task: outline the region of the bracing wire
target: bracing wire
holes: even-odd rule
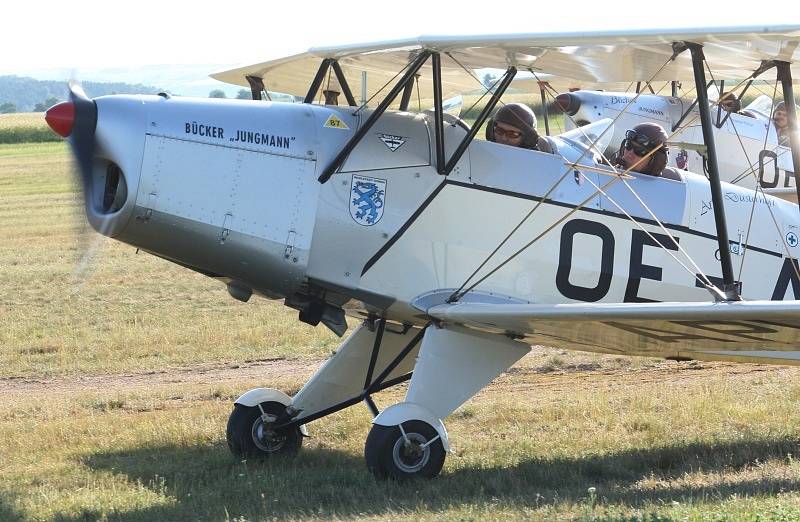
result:
[[[470,281],[507,242],[511,237],[535,212],[548,197],[561,183],[566,176],[572,171],[573,167],[569,166],[562,175],[548,190],[545,194],[500,243],[469,276],[451,296],[449,301],[454,302],[470,291],[535,242],[559,223],[575,212],[598,194],[596,192],[532,241],[481,278],[477,282],[466,288]],[[587,138],[591,144],[580,156],[575,162],[576,163],[582,160],[586,153],[593,149],[597,150],[596,143],[613,127],[613,123],[638,99],[641,93],[637,93],[636,96],[632,97],[612,121],[612,125],[610,125],[594,140]],[[672,61],[670,57],[654,74],[648,84]],[[620,177],[616,177],[604,186],[604,188],[608,186]],[[655,152],[655,148],[651,153]]]
[[[414,59],[408,61],[404,67],[402,68],[390,79],[368,99],[361,104],[353,113],[354,117],[356,115],[366,107],[367,107],[369,103],[389,85],[393,82],[410,67],[415,60]]]
[[[629,183],[622,178],[616,178],[619,179],[623,179],[623,182],[631,193],[635,196],[640,203],[655,220],[656,222],[667,235],[670,239],[677,247],[680,251],[686,258],[697,270],[694,274],[690,269],[673,254],[667,249],[654,237],[648,231],[643,228],[641,224],[634,219],[617,204],[612,198],[608,198],[612,203],[624,213],[625,213],[627,217],[643,230],[654,241],[672,256],[687,272],[692,273],[693,277],[697,278],[700,282],[705,284],[705,285],[709,290],[714,289],[717,293],[721,295],[720,291],[713,284],[710,280],[703,272],[689,254],[682,248],[663,224],[652,211],[644,202]],[[497,267],[488,274],[481,278],[481,280],[470,286],[467,290],[462,292],[466,283],[459,288],[459,290],[454,295],[457,299],[459,295],[463,295],[474,288],[488,277],[494,273],[512,259],[510,258]],[[741,82],[730,91],[729,91],[722,96],[721,101],[735,93],[739,89],[746,83],[746,80]],[[552,230],[553,226],[552,226],[535,239],[513,255],[512,258],[519,254],[523,250],[528,247],[545,234],[551,230]],[[695,117],[685,123],[681,129],[677,129],[673,134],[682,130],[692,124],[697,119],[696,115]],[[615,181],[614,179],[603,187],[598,187],[588,178],[584,177],[600,192],[605,193],[603,189],[611,183]],[[468,278],[467,282],[483,267],[488,259]],[[596,140],[590,147],[596,150]],[[512,234],[521,226],[521,222],[512,232]],[[498,249],[494,249],[496,250],[491,254],[490,254],[489,258],[493,256]],[[665,83],[659,90],[660,93],[666,85]],[[524,222],[529,216],[524,217],[522,222]],[[627,106],[621,111],[624,112],[628,108]],[[650,84],[650,82],[647,82],[646,89]],[[507,237],[500,246],[507,241]],[[571,215],[577,208],[568,214]],[[532,70],[531,72],[536,76],[536,75]],[[563,221],[563,217],[559,222]],[[538,208],[538,205],[533,209]],[[644,91],[641,89],[640,93]],[[601,154],[602,156],[602,152],[598,151]],[[560,183],[560,179],[557,183]],[[800,277],[800,274],[797,276]],[[749,164],[749,158],[748,161]],[[774,221],[774,215],[773,218]]]
[[[622,182],[656,222],[663,232],[667,235],[678,250],[698,272],[693,273],[667,249],[664,249],[694,277],[696,278],[708,289],[716,288],[707,276],[688,253],[675,239],[661,221],[623,177]],[[618,206],[616,202],[609,198],[615,206],[617,206],[630,219],[643,230],[650,235],[639,223],[626,212]],[[674,130],[667,141],[684,128],[684,127]],[[607,163],[612,164],[601,151],[597,151]],[[695,121],[697,117],[695,116],[686,123],[687,126]],[[654,237],[649,236],[655,241],[661,246],[659,242]],[[584,176],[592,185],[594,185],[588,177]],[[571,119],[573,118],[569,115],[565,115]],[[616,172],[616,167],[611,166]],[[654,149],[651,153],[655,151],[659,149]]]
[[[754,177],[756,197],[753,198],[744,245],[744,251],[740,265],[737,280],[741,280],[744,262],[746,254],[749,249],[747,247],[751,230],[757,197],[759,190],[766,201],[766,195],[753,167],[756,163],[751,163],[742,139],[736,128],[734,119],[732,117],[730,120],[747,162],[750,166],[745,172],[745,178],[748,173]],[[781,239],[784,251],[789,258],[792,257],[788,245],[770,205],[768,203],[766,206],[769,212],[778,235]],[[772,102],[771,104],[770,113],[774,112],[774,102],[777,91],[777,80],[776,80],[771,98]],[[791,264],[799,281],[800,279],[800,268],[794,263]],[[762,149],[766,150],[769,133],[767,132],[764,137],[764,141],[762,145]],[[714,80],[712,71],[706,62],[706,67],[713,81]],[[748,80],[743,80],[730,92],[733,92]]]
[[[623,179],[623,183],[655,220],[661,228],[662,228],[681,251],[695,268],[698,268],[698,272],[705,278],[705,276],[694,261],[689,254],[685,252],[664,227],[663,225],[648,207],[640,197],[625,179]],[[747,250],[746,246],[749,240],[749,236],[751,229],[755,205],[758,197],[754,198],[749,220],[747,236],[744,243],[745,247],[745,251],[742,256],[742,260],[740,267],[738,280],[741,280],[741,275],[743,267],[744,259]],[[732,89],[723,94],[721,98],[714,103],[718,104],[735,93],[747,83],[748,79],[746,79],[741,81]],[[791,257],[789,250],[784,237],[780,233],[780,228],[770,206],[766,205],[782,240],[784,249],[788,257]],[[741,137],[735,127],[735,123],[731,120],[735,132],[745,154],[746,159],[749,165],[750,163],[749,158],[742,142]],[[676,130],[672,135],[673,136],[678,132],[692,124],[698,117],[694,117],[683,125],[682,128]],[[756,195],[760,191],[764,196],[763,189],[758,182],[756,177]],[[706,67],[713,82],[716,82],[710,69],[706,62]],[[800,268],[795,265],[794,269],[799,280],[800,278]],[[745,173],[751,173],[755,176],[752,166],[746,170]],[[617,205],[611,198],[607,198],[624,213],[626,212]],[[675,256],[670,253],[670,255],[686,268]],[[589,178],[585,178],[593,185],[596,186]],[[766,135],[765,138],[765,143],[763,148],[766,149]],[[658,91],[661,92],[666,84]],[[650,238],[659,243],[652,236]],[[636,223],[635,219],[630,219]],[[637,224],[641,229],[641,224]],[[774,92],[772,98],[774,101]],[[777,90],[777,83],[776,88]]]

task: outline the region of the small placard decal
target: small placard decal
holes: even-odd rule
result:
[[[393,135],[385,134],[380,134],[379,137],[382,142],[393,152],[402,146],[406,141],[402,136]]]
[[[348,125],[335,114],[331,114],[325,122],[324,127],[328,128],[345,129],[349,129]]]

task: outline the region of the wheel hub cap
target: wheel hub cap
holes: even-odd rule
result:
[[[426,446],[427,440],[423,435],[416,433],[407,433],[408,443],[402,436],[397,439],[394,445],[392,454],[394,463],[399,469],[406,473],[415,473],[422,469],[428,462],[430,458],[430,448]]]
[[[278,433],[271,429],[270,424],[275,421],[276,416],[264,415],[256,420],[253,425],[251,432],[252,437],[255,444],[260,450],[267,452],[274,452],[280,450],[283,446],[286,440],[285,436]],[[265,422],[264,416],[267,418]]]

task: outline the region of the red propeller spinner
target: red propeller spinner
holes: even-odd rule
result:
[[[45,115],[45,120],[52,130],[63,137],[68,137],[72,132],[75,121],[75,105],[71,102],[61,102],[48,109]]]

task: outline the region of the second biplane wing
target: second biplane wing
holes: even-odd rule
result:
[[[693,66],[687,52],[670,63],[674,41],[702,44],[706,59],[717,79],[745,79],[765,60],[778,60],[795,63],[800,62],[800,28],[787,26],[775,27],[754,27],[677,29],[663,30],[469,36],[421,36],[417,38],[346,46],[313,48],[304,53],[215,73],[210,76],[226,83],[249,86],[248,77],[261,78],[268,89],[295,94],[303,94],[312,82],[322,58],[336,60],[341,67],[354,93],[364,92],[370,98],[404,68],[417,53],[428,50],[441,53],[443,97],[480,87],[472,71],[485,68],[504,69],[513,65],[521,71],[550,74],[583,82],[603,83],[612,82],[693,80]],[[430,82],[419,82],[421,98],[431,98]],[[367,72],[368,85],[362,85],[362,72]],[[762,76],[763,80],[774,76],[774,71]],[[793,70],[793,77],[800,77],[800,70]]]
[[[528,304],[465,301],[452,304],[425,304],[431,298],[419,300],[415,305],[435,320],[463,325],[477,330],[506,334],[522,338],[531,343],[570,349],[624,355],[636,355],[682,359],[714,360],[790,364],[800,364],[800,301],[762,301],[709,303],[697,302],[667,303]]]

